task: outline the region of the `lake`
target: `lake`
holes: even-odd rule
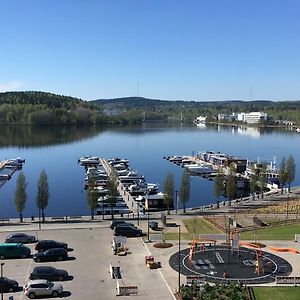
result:
[[[165,176],[169,171],[174,175],[175,183],[175,190],[179,189],[180,181],[183,169],[163,159],[163,156],[196,154],[200,151],[213,150],[251,160],[261,160],[270,162],[275,155],[278,167],[284,155],[286,159],[292,153],[296,163],[296,177],[293,185],[300,185],[300,175],[298,171],[300,164],[299,152],[300,146],[300,134],[293,131],[271,128],[245,128],[230,126],[206,126],[158,124],[146,123],[138,127],[117,127],[111,128],[83,127],[79,128],[69,127],[58,128],[46,127],[16,126],[12,127],[0,126],[0,161],[9,158],[21,157],[26,159],[23,169],[28,184],[27,189],[27,199],[24,217],[37,216],[38,210],[36,205],[37,183],[40,172],[45,169],[48,176],[50,194],[48,206],[44,213],[49,216],[86,215],[90,214],[87,204],[85,192],[83,188],[84,180],[84,170],[77,162],[78,158],[85,155],[99,156],[104,158],[119,157],[129,159],[131,167],[143,174],[148,182],[159,183],[162,191]],[[191,193],[188,208],[216,202],[216,198],[213,194],[213,182],[197,177],[191,177]],[[14,204],[14,194],[18,172],[0,190],[0,218],[18,216]]]

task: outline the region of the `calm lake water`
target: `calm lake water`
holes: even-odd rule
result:
[[[104,128],[78,128],[66,127],[62,128],[6,127],[0,127],[0,161],[9,158],[21,157],[26,159],[23,169],[28,184],[27,189],[28,197],[24,213],[25,217],[38,215],[36,204],[37,183],[39,175],[42,169],[46,170],[48,176],[50,193],[49,203],[45,212],[47,216],[83,215],[89,215],[85,193],[83,189],[84,177],[84,169],[77,164],[78,158],[85,155],[93,155],[108,158],[115,157],[128,158],[132,168],[143,174],[148,182],[159,183],[162,190],[165,177],[168,171],[174,174],[175,182],[175,189],[179,189],[180,180],[183,169],[163,159],[164,156],[177,155],[189,155],[206,150],[213,150],[251,160],[262,160],[270,162],[275,155],[278,167],[284,155],[285,157],[293,154],[296,164],[296,178],[293,185],[300,185],[300,175],[298,171],[300,164],[299,150],[300,146],[300,134],[293,131],[281,130],[271,128],[267,129],[213,126],[209,127],[184,126],[147,123],[140,127]],[[191,184],[191,194],[188,208],[216,202],[213,192],[213,182],[197,177],[192,177]],[[18,217],[14,205],[14,196],[17,174],[16,172],[12,179],[5,184],[0,190],[0,217]]]

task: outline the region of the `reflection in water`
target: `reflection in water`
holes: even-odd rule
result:
[[[60,144],[64,144],[71,143],[78,140],[90,138],[100,133],[103,129],[98,127],[92,126],[72,127],[74,126],[24,126],[21,125],[17,126],[0,126],[0,147],[11,147],[16,146],[21,148],[32,147],[37,147],[53,145]]]

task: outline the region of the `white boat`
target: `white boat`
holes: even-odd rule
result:
[[[299,126],[296,130],[297,133],[300,133],[300,128]]]
[[[80,157],[79,161],[81,165],[96,165],[100,163],[99,161],[99,157],[86,156],[81,158]]]
[[[202,164],[189,164],[184,166],[186,169],[192,173],[197,174],[208,174],[214,172],[213,168],[208,165]]]
[[[23,164],[24,162],[25,164],[25,159],[20,158],[16,158],[14,159],[9,159],[6,161],[6,165],[15,166],[19,166]]]
[[[129,182],[139,180],[144,180],[144,176],[142,175],[140,175],[133,171],[129,171],[127,175],[123,175],[119,176],[119,180],[122,182]]]
[[[140,183],[136,183],[131,185],[128,187],[128,191],[133,195],[142,194],[150,194],[157,193],[158,188],[159,188],[158,184],[141,182]]]
[[[0,180],[7,180],[11,179],[11,176],[7,174],[0,174]]]
[[[113,214],[127,214],[131,212],[131,211],[123,200],[118,200],[113,207],[110,206],[112,205],[108,202],[106,197],[101,197],[100,199],[99,197],[98,204],[96,210],[96,214],[100,215],[105,214],[103,215],[107,215],[111,214],[112,209],[113,210]]]
[[[107,160],[108,164],[112,166],[120,164],[125,164],[127,165],[129,161],[128,159],[121,159],[117,157],[115,158],[109,159]]]

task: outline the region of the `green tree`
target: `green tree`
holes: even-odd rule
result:
[[[119,193],[117,187],[117,179],[116,175],[114,171],[112,171],[110,175],[110,178],[107,184],[108,191],[107,196],[107,201],[110,205],[111,209],[111,218],[114,219],[114,212],[113,208],[116,204]]]
[[[170,207],[171,207],[173,203],[174,187],[174,178],[173,174],[169,173],[166,176],[164,183],[164,202],[167,207],[167,213],[170,214]]]
[[[267,170],[265,165],[263,165],[259,170],[258,180],[259,184],[259,189],[261,194],[261,198],[264,198],[264,191],[266,187],[267,179],[267,175],[266,177]]]
[[[292,155],[291,154],[288,158],[287,162],[286,160],[286,165],[287,179],[286,181],[288,185],[288,191],[290,192],[291,183],[294,181],[295,177],[296,167],[296,163],[295,165],[294,159]]]
[[[94,215],[96,207],[97,207],[99,195],[97,191],[95,189],[95,179],[93,176],[89,176],[88,178],[87,197],[88,207],[90,208],[91,214],[91,219],[94,220]]]
[[[226,194],[229,200],[229,207],[231,204],[231,200],[235,197],[236,193],[236,179],[234,173],[233,167],[231,166],[230,165],[229,174],[227,179],[226,188]]]
[[[216,177],[215,175],[214,186],[214,195],[218,198],[217,202],[217,206],[219,209],[219,198],[222,194],[224,190],[223,178],[223,174],[222,169],[221,167],[218,171]]]
[[[22,213],[25,207],[26,199],[27,199],[26,188],[27,185],[25,176],[22,170],[17,177],[15,195],[15,206],[20,218],[20,222],[23,222],[23,217]]]
[[[179,192],[180,200],[183,204],[184,213],[186,213],[186,204],[189,200],[190,194],[190,176],[187,170],[188,169],[184,169],[184,171],[181,178],[181,183]]]
[[[43,223],[45,220],[45,216],[44,211],[48,204],[49,194],[48,178],[45,170],[43,169],[40,174],[38,181],[37,203],[38,209],[42,211],[42,217]]]
[[[258,179],[257,172],[256,174],[256,170],[253,166],[251,169],[250,182],[249,180],[250,190],[250,194],[252,194],[253,201],[255,198],[255,194],[258,189],[257,183]]]
[[[280,165],[279,174],[279,180],[281,187],[281,194],[283,194],[283,190],[285,185],[286,185],[287,181],[287,165],[285,157],[283,157]]]

